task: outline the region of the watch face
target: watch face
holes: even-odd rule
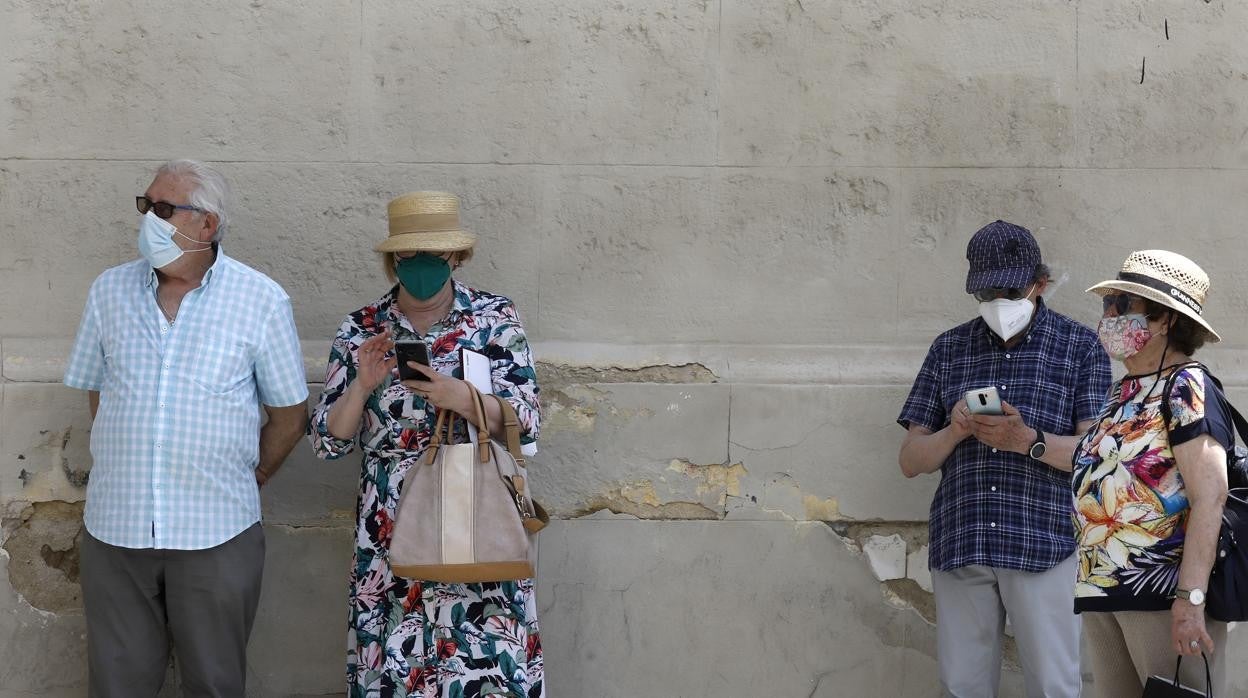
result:
[[[1030,456],[1034,459],[1038,459],[1042,458],[1046,451],[1046,444],[1042,441],[1037,443],[1033,444],[1030,450]]]
[[[1194,605],[1198,606],[1204,603],[1205,599],[1205,593],[1200,589],[1194,589],[1189,592],[1189,601]]]

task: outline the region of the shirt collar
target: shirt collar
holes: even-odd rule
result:
[[[207,287],[221,265],[225,256],[223,249],[219,243],[214,242],[215,254],[215,258],[213,263],[205,273],[200,283],[200,287]],[[158,278],[156,273],[156,269],[148,265],[148,270],[143,279],[143,286],[150,288],[158,285]]]

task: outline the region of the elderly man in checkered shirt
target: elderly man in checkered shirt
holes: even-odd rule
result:
[[[80,561],[88,640],[89,694],[96,698],[156,696],[164,681],[171,639],[178,659],[184,696],[235,698],[245,695],[246,645],[258,603],[265,549],[258,489],[276,471],[303,433],[306,421],[307,384],[289,298],[276,282],[224,254],[220,243],[228,225],[225,178],[200,162],[183,160],[166,163],[136,204],[140,215],[138,246],[142,258],[105,271],[92,284],[64,381],[69,386],[89,391],[93,464],[88,487]],[[269,419],[261,428],[262,406]]]
[[[945,694],[964,698],[997,696],[1006,614],[1011,619],[1029,698],[1079,696],[1081,689],[1079,621],[1072,608],[1076,565],[1070,482],[1074,445],[1099,414],[1111,379],[1110,362],[1093,331],[1047,308],[1042,296],[1050,278],[1036,242],[1028,229],[999,220],[978,231],[969,242],[966,291],[978,301],[980,317],[946,331],[934,340],[897,422],[908,430],[898,460],[907,478],[939,471],[942,477],[930,509],[930,560],[937,611],[938,660]],[[974,414],[965,397],[968,392],[993,387],[1000,401],[1000,414],[982,414],[993,401],[986,398]]]

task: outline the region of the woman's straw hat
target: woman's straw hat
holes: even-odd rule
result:
[[[1220,337],[1202,316],[1203,308],[1210,287],[1208,275],[1193,261],[1179,254],[1163,250],[1144,250],[1134,252],[1126,259],[1116,279],[1101,282],[1088,289],[1089,292],[1104,296],[1115,291],[1130,293],[1159,303],[1193,319],[1207,331],[1209,341],[1215,342],[1220,341]]]
[[[388,203],[389,237],[374,249],[379,252],[432,252],[441,253],[467,250],[475,246],[476,236],[460,228],[459,219],[459,198],[453,194],[444,192],[419,191],[402,195]]]

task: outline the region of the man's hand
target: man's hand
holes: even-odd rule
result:
[[[972,414],[964,400],[957,403],[952,412],[950,424],[950,429],[955,442],[959,443],[969,436],[973,434]]]
[[[307,424],[307,410],[305,402],[284,407],[275,407],[263,405],[269,419],[260,432],[259,449],[259,464],[255,472],[258,485],[263,486],[278,470],[295,445],[304,434]]]
[[[1003,415],[970,414],[971,433],[979,441],[993,448],[1023,454],[1027,454],[1036,437],[1037,431],[1024,422],[1018,410],[1003,400],[1001,400]]]

